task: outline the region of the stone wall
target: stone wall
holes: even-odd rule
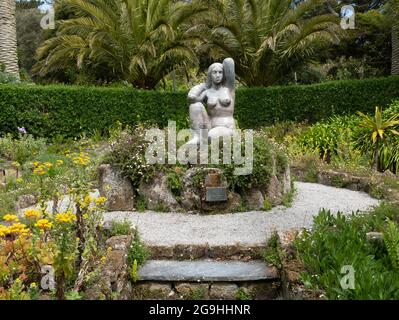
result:
[[[150,181],[141,183],[139,187],[134,190],[133,185],[127,178],[123,178],[117,170],[110,165],[103,165],[100,167],[99,184],[100,193],[108,199],[109,207],[109,211],[132,211],[137,209],[135,198],[138,197],[144,199],[148,210],[171,212],[208,213],[228,213],[255,210],[262,210],[266,207],[281,205],[285,196],[291,192],[292,188],[290,167],[288,166],[283,173],[278,173],[274,162],[269,185],[262,187],[245,189],[234,192],[230,190],[227,180],[222,169],[213,168],[195,167],[187,170],[182,178],[182,191],[180,196],[175,196],[168,185],[167,176],[162,172],[158,172]],[[207,187],[206,182],[207,177],[210,173],[221,176],[220,187],[227,189],[227,201],[211,202],[207,201],[206,194]]]

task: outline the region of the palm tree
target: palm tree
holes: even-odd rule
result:
[[[235,59],[238,79],[248,86],[270,86],[277,83],[287,74],[291,74],[306,63],[312,60],[324,44],[338,40],[337,35],[339,31],[339,18],[331,13],[317,14],[317,9],[323,10],[324,4],[322,0],[308,0],[293,6],[292,0],[209,0],[210,13],[201,30],[205,42],[203,49],[211,53],[216,60],[227,56]]]
[[[73,12],[74,17],[60,22],[57,35],[44,43],[37,51],[38,64],[33,68],[36,73],[44,74],[53,70],[62,69],[67,61],[73,61],[79,67],[103,68],[110,71],[114,79],[125,80],[137,87],[151,89],[155,87],[163,78],[177,67],[184,66],[197,60],[193,47],[196,39],[188,26],[187,22],[195,13],[199,13],[205,9],[184,2],[169,0],[61,0],[59,5]]]
[[[392,0],[387,3],[387,11],[391,20],[392,26],[392,63],[391,74],[394,75],[399,75],[399,0]]]
[[[5,69],[5,72],[12,74],[19,78],[19,72],[17,52],[16,25],[15,17],[15,13],[16,5],[15,0],[1,0],[0,3],[0,63],[4,65]]]

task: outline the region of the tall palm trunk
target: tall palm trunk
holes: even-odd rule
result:
[[[392,28],[392,67],[391,71],[392,75],[399,75],[399,22],[395,23],[394,24]]]
[[[1,0],[0,3],[0,62],[5,65],[5,71],[8,73],[13,74],[19,77],[19,72],[17,52],[16,25],[15,15],[16,5],[15,0]]]

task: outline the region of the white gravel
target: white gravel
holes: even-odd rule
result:
[[[104,221],[115,220],[122,221],[126,219],[139,229],[142,241],[148,245],[173,246],[178,244],[187,245],[199,245],[207,243],[211,246],[222,246],[238,244],[245,246],[254,246],[263,244],[273,231],[283,232],[295,229],[308,228],[312,226],[313,216],[317,215],[320,209],[325,208],[331,210],[334,214],[338,212],[350,213],[354,211],[366,211],[379,204],[379,201],[362,192],[358,192],[315,184],[297,182],[295,186],[297,191],[292,208],[279,207],[267,212],[252,212],[216,215],[194,215],[178,213],[162,213],[148,212],[144,213],[130,212],[112,212],[104,214]]]

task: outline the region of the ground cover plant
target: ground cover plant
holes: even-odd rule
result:
[[[301,279],[307,288],[320,292],[325,299],[388,299],[399,299],[398,257],[399,243],[399,207],[387,204],[383,204],[368,214],[353,213],[350,217],[339,213],[336,217],[330,211],[322,210],[315,219],[312,230],[303,231],[294,242],[296,247],[299,260],[303,263],[305,271],[301,274]],[[346,273],[341,271],[344,266],[351,266],[355,272],[354,287],[349,290],[342,287],[341,282],[343,277]],[[366,236],[370,232],[382,232],[382,238],[374,239]]]

